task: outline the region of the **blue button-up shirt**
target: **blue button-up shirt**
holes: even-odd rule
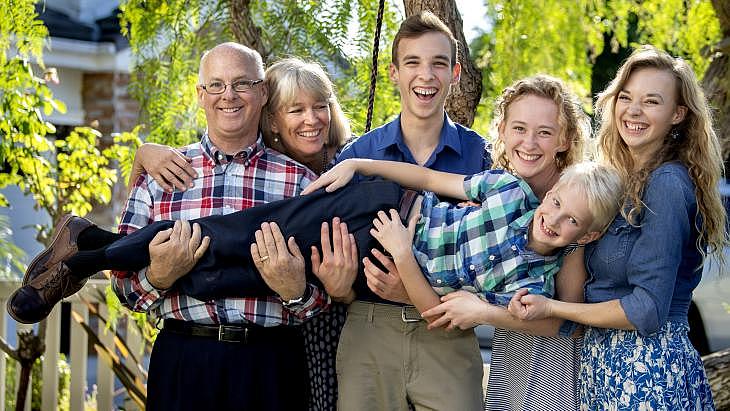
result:
[[[619,214],[602,238],[586,247],[586,259],[589,276],[585,289],[586,302],[592,303],[618,299],[628,319],[643,336],[658,331],[668,320],[688,324],[687,315],[693,290],[699,283],[701,276],[701,255],[696,246],[697,236],[697,206],[694,187],[685,166],[675,162],[662,165],[650,174],[642,199],[645,205],[637,225],[631,225]]]
[[[491,168],[492,160],[485,140],[474,131],[452,121],[444,113],[444,120],[438,145],[424,166],[431,169],[447,172],[469,175],[475,174]],[[366,158],[378,160],[386,160],[417,164],[411,152],[404,142],[399,116],[392,121],[363,135],[346,146],[337,158],[337,162],[350,158]],[[354,287],[359,299],[374,302],[387,302],[374,294],[367,286],[364,277],[358,277],[355,282]],[[353,181],[360,181],[363,176],[356,175]]]
[[[476,174],[491,167],[492,161],[485,140],[474,131],[454,122],[445,114],[438,145],[423,166],[434,170],[467,175]],[[337,158],[337,162],[350,158],[366,158],[380,160],[396,161],[414,164],[418,164],[404,141],[400,123],[400,115],[396,119],[367,133],[346,146]]]

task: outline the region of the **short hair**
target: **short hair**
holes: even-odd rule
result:
[[[242,57],[252,60],[255,65],[256,73],[259,79],[264,79],[264,65],[261,55],[255,50],[235,42],[226,42],[217,45],[203,53],[200,60],[199,69],[199,83],[204,84],[204,70],[205,62],[211,53],[227,52],[237,54]]]
[[[593,221],[588,230],[593,231],[604,232],[618,213],[622,203],[624,192],[624,182],[618,171],[611,166],[591,161],[587,161],[574,164],[564,169],[558,181],[551,190],[556,190],[566,186],[572,186],[578,188],[586,198]]]
[[[458,43],[452,32],[446,24],[434,14],[429,11],[422,11],[422,12],[409,16],[401,23],[400,27],[393,40],[392,53],[392,62],[397,68],[398,64],[398,51],[400,41],[405,38],[416,38],[426,33],[433,32],[443,33],[449,41],[451,48],[451,64],[452,68],[458,61]]]
[[[555,162],[558,170],[562,170],[566,167],[583,160],[585,155],[585,144],[591,134],[590,120],[583,110],[579,98],[573,94],[565,83],[557,78],[542,74],[521,79],[505,88],[496,102],[494,112],[494,121],[492,129],[492,135],[494,166],[512,171],[512,167],[506,154],[504,142],[498,136],[500,126],[506,119],[510,105],[522,97],[531,95],[548,99],[554,102],[558,109],[558,123],[560,127],[558,138],[560,144],[570,141],[567,151],[556,153]]]
[[[349,123],[336,97],[333,84],[328,75],[320,65],[314,62],[306,62],[297,58],[287,58],[274,63],[266,70],[265,79],[268,89],[268,101],[262,110],[261,127],[265,142],[268,146],[273,147],[275,134],[271,131],[271,126],[275,113],[284,107],[292,104],[301,93],[308,93],[316,99],[327,101],[330,109],[330,127],[326,145],[333,147],[340,147],[351,135]]]

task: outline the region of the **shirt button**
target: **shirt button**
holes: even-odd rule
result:
[[[436,282],[437,284],[441,284],[442,282],[442,280],[441,279],[437,279]]]
[[[512,245],[511,248],[514,252],[515,251],[517,250],[517,247],[514,245]]]
[[[461,277],[460,276],[459,281],[463,283],[465,281],[463,277]]]
[[[489,258],[490,261],[492,261],[496,258],[495,255],[490,255]]]
[[[476,268],[474,264],[471,264],[469,267],[469,269],[473,271]]]

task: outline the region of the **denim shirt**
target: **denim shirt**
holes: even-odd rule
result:
[[[439,142],[431,156],[423,166],[440,171],[469,175],[475,174],[491,168],[492,160],[486,142],[481,136],[472,130],[454,122],[444,112],[444,120],[441,130]],[[404,141],[399,116],[392,121],[367,133],[348,144],[335,160],[339,162],[349,158],[365,158],[379,160],[396,161],[413,164],[418,164]],[[388,301],[380,298],[367,287],[364,276],[358,276],[355,281],[354,288],[360,300],[383,303]],[[356,182],[365,178],[356,174],[352,181]]]
[[[632,226],[619,214],[611,224],[606,234],[597,242],[590,244],[586,247],[586,266],[589,274],[585,289],[586,302],[593,303],[618,299],[628,319],[642,335],[652,334],[668,321],[688,324],[687,315],[693,291],[701,279],[701,255],[695,246],[698,237],[697,224],[697,206],[693,184],[684,165],[676,162],[664,164],[652,172],[648,180],[642,199],[645,204],[637,226]]]

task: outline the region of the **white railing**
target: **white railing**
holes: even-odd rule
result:
[[[45,353],[42,359],[42,411],[52,411],[56,409],[58,390],[58,372],[57,365],[59,357],[61,328],[60,305],[57,305],[47,319],[47,329],[45,339]],[[68,361],[70,368],[70,411],[83,411],[85,398],[88,391],[87,382],[87,368],[89,348],[89,339],[87,333],[73,318],[70,322],[70,349]],[[88,384],[96,384],[97,392],[97,410],[114,410],[114,387],[115,377],[113,372],[106,362],[99,359],[97,362],[96,381],[89,381]],[[88,306],[79,298],[79,294],[88,301],[98,302],[108,282],[107,280],[90,280],[79,293],[66,300],[71,303],[72,309],[88,322]],[[14,322],[6,313],[6,303],[9,296],[19,285],[20,281],[0,280],[0,303],[4,311],[0,318],[0,334],[7,342],[8,328],[8,320]],[[126,341],[132,351],[140,352],[143,340],[135,327],[128,326]],[[4,355],[0,355],[0,411],[4,411],[6,361],[15,361],[12,359],[6,359]],[[113,332],[105,330],[105,324],[99,320],[97,334],[105,346],[115,352]],[[107,317],[106,304],[99,304],[100,315]],[[30,391],[27,396],[25,410],[30,410]],[[17,323],[17,329],[30,329],[27,325]],[[129,367],[141,378],[141,372],[133,366]],[[132,409],[133,403],[129,402],[125,404],[125,409]]]

